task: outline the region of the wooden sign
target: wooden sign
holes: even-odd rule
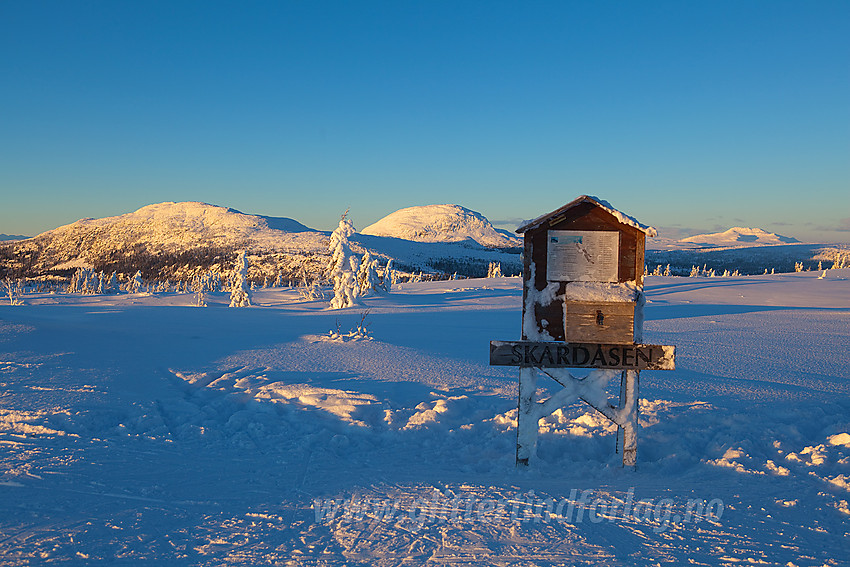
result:
[[[673,370],[675,366],[675,347],[666,345],[628,344],[602,344],[520,341],[490,341],[490,365],[509,366],[520,366],[546,368],[590,368],[620,370]]]

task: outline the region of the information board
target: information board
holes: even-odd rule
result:
[[[549,230],[547,238],[547,281],[571,281],[618,282],[619,231],[589,231]]]

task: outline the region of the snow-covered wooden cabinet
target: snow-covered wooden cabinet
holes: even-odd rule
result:
[[[639,373],[641,369],[670,370],[674,369],[675,347],[643,344],[642,339],[644,297],[643,272],[646,235],[655,236],[655,230],[618,211],[605,201],[584,195],[562,207],[525,223],[516,230],[524,235],[522,341],[490,341],[490,364],[519,366],[516,465],[528,465],[536,452],[538,421],[564,405],[578,400],[587,403],[618,425],[617,450],[623,453],[623,465],[632,467],[636,464],[639,401]],[[564,387],[546,400],[537,400],[537,380],[539,375],[547,376]],[[616,374],[620,376],[620,396],[616,404],[609,401],[607,386]],[[568,368],[593,369],[585,376],[574,376]]]
[[[654,230],[619,212],[604,201],[584,195],[558,209],[524,224],[516,230],[524,235],[523,339],[576,342],[629,343],[640,340],[644,256],[646,235],[655,236]]]

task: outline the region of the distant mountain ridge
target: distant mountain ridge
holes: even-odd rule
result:
[[[724,247],[731,246],[757,246],[800,243],[800,241],[794,238],[768,232],[759,228],[734,227],[725,231],[716,233],[697,235],[681,239],[681,242],[699,244],[699,245]]]

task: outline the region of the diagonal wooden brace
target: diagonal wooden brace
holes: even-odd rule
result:
[[[594,370],[583,378],[575,377],[565,368],[548,368],[544,370],[531,367],[520,367],[517,436],[517,465],[528,465],[529,459],[536,454],[537,437],[540,419],[549,415],[557,409],[577,400],[582,400],[618,425],[618,447],[622,436],[623,456],[623,466],[633,468],[636,462],[639,398],[639,371],[622,371],[621,376],[621,393],[619,406],[611,405],[605,393],[605,387],[616,372],[609,370]],[[537,376],[538,369],[549,376],[564,388],[542,402],[536,402]]]

